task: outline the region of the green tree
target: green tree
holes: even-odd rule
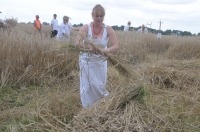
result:
[[[184,36],[191,36],[192,35],[191,32],[185,31],[184,32],[183,31],[181,35]]]
[[[125,26],[123,24],[120,28],[120,30],[122,30],[123,31]]]
[[[165,31],[164,34],[165,35],[171,35],[172,31],[173,30],[169,29]]]
[[[49,23],[45,22],[41,23],[44,25],[49,25]]]

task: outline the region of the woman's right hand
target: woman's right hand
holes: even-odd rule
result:
[[[87,46],[91,53],[95,54],[99,54],[100,52],[91,45],[88,44]]]

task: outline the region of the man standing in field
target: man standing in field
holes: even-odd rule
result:
[[[126,31],[130,31],[131,20],[130,22],[129,20],[127,24],[124,28],[125,33]]]
[[[39,15],[36,15],[36,20],[34,20],[34,27],[36,31],[41,32],[42,27],[41,23],[39,19]]]
[[[70,32],[72,28],[72,25],[69,21],[70,18],[68,16],[64,16],[63,18],[63,22],[59,25],[57,37],[58,39],[65,42],[69,42],[70,38]]]
[[[56,19],[57,17],[56,13],[55,15],[54,13],[53,18],[51,21],[51,30],[52,30],[51,34],[51,38],[55,37],[57,35],[58,31],[58,20]]]
[[[148,29],[143,25],[145,24],[143,24],[140,29],[139,28],[137,32],[146,33],[148,33]]]

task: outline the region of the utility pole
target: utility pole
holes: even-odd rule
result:
[[[149,27],[150,31],[151,29],[152,22],[150,23],[149,23],[147,21],[146,27],[150,26]]]
[[[161,24],[163,23],[160,19],[159,26],[159,32],[161,32]]]
[[[146,24],[148,28],[148,25],[150,29],[151,28],[152,22],[150,23],[146,22],[148,23]]]
[[[159,23],[159,31],[157,35],[158,42],[156,43],[158,43],[157,50],[157,59],[158,61],[158,57],[160,50],[160,46],[161,32],[161,26],[163,22],[160,20]]]
[[[160,20],[159,23],[159,31],[157,35],[157,38],[160,39],[161,37],[161,26],[163,22]]]

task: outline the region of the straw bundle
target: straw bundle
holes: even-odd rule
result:
[[[93,41],[86,39],[85,40],[86,44],[88,44],[92,46],[95,50],[101,54],[103,54],[108,58],[109,62],[111,62],[112,65],[115,66],[115,67],[119,72],[121,74],[131,78],[134,78],[135,74],[134,76],[134,73],[131,68],[127,65],[126,66],[123,62],[122,63],[120,59],[113,55],[109,53],[105,53],[100,50],[100,49],[96,47]]]
[[[121,59],[116,56],[110,53],[106,53],[102,52],[102,50],[97,47],[94,42],[86,38],[84,38],[84,44],[86,45],[90,45],[100,54],[101,54],[105,55],[110,63],[117,69],[120,74],[133,79],[134,77],[135,79],[135,75],[134,72],[128,64],[126,64],[120,60]],[[91,51],[87,49],[77,48],[73,46],[75,45],[69,44],[65,44],[67,43],[60,42],[61,45],[60,48],[65,48],[69,51],[67,52],[72,52],[79,53],[80,51],[85,52],[89,52]]]
[[[125,87],[119,87],[108,96],[99,102],[98,102],[92,107],[83,110],[76,116],[71,124],[67,126],[67,130],[72,131],[117,131],[115,132],[122,131],[137,131],[141,132],[144,131],[143,125],[139,119],[139,114],[140,109],[139,105],[136,100],[141,91],[141,84],[140,82],[132,83],[128,83],[128,85],[124,79],[124,83],[123,81]]]

